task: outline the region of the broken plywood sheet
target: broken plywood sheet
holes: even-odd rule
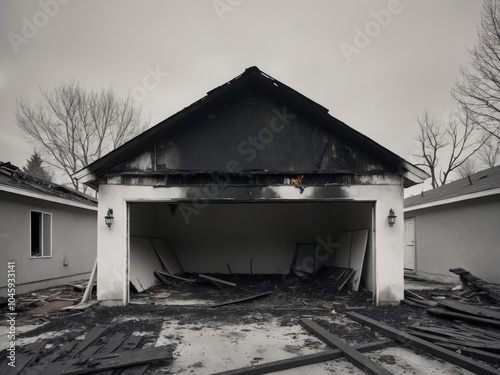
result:
[[[358,231],[352,232],[352,236],[350,256],[350,268],[354,269],[354,274],[352,278],[353,291],[358,291],[360,282],[363,265],[366,249],[368,237],[368,229],[363,229]]]
[[[359,287],[367,244],[369,229],[364,229],[356,231],[339,233],[336,240],[340,244],[335,253],[334,267],[351,268],[354,270],[352,281],[353,291],[358,291]]]
[[[315,243],[297,243],[295,260],[294,267],[295,271],[303,272],[309,274],[313,274],[315,271],[315,255],[314,257]]]
[[[154,271],[162,268],[160,261],[149,239],[148,238],[132,237],[130,239],[130,281],[134,287],[139,293],[155,285],[157,280],[154,274]]]
[[[151,239],[152,246],[155,250],[167,269],[168,273],[175,275],[181,275],[184,273],[182,268],[175,253],[166,239]]]
[[[337,241],[336,241],[339,245],[335,252],[334,262],[334,266],[339,267],[346,268],[350,268],[350,253],[352,238],[352,232],[346,232],[344,233],[340,233],[337,237]]]

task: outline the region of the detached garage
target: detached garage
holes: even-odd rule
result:
[[[375,304],[396,302],[403,298],[403,219],[390,224],[387,217],[403,213],[403,189],[423,181],[427,174],[328,114],[328,110],[252,66],[236,78],[210,92],[202,99],[150,129],[77,173],[75,178],[99,191],[98,238],[98,299],[109,304],[125,304],[129,301],[130,276],[141,257],[130,257],[130,243],[135,237],[163,239],[167,241],[185,272],[287,274],[300,248],[305,250],[304,267],[312,268],[342,262],[347,241],[355,241],[355,233],[362,233],[366,251],[361,261],[363,268],[359,282],[373,293]],[[106,218],[114,217],[108,228]]]

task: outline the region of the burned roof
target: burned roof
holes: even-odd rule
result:
[[[405,176],[405,187],[411,186],[416,183],[407,178],[409,172],[416,177],[419,182],[429,176],[423,171],[407,162],[399,156],[329,114],[327,109],[286,85],[271,77],[254,66],[248,68],[240,75],[220,86],[208,92],[206,96],[161,122],[75,173],[74,177],[82,180],[90,186],[97,187],[96,178],[117,165],[126,161],[132,154],[145,150],[154,145],[157,140],[191,123],[200,116],[208,112],[214,107],[227,102],[236,95],[241,93],[250,88],[257,89],[271,97],[277,98],[312,121],[350,142],[385,164],[392,169],[398,171]]]
[[[39,178],[30,175],[24,172],[19,168],[9,162],[0,162],[0,191],[4,190],[15,194],[17,191],[19,195],[33,194],[38,195],[40,199],[46,199],[51,197],[61,199],[70,202],[86,205],[93,208],[97,207],[97,200],[90,196],[80,192],[58,184]]]
[[[461,197],[467,199],[469,195],[486,191],[500,188],[500,165],[473,174],[431,190],[426,191],[419,195],[410,197],[405,199],[404,202],[405,209],[426,204],[436,203],[447,199]]]

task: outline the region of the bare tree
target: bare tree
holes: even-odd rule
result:
[[[79,184],[70,177],[77,171],[145,130],[147,126],[140,109],[136,107],[130,97],[119,98],[111,89],[96,91],[86,91],[81,84],[73,82],[59,84],[51,93],[41,89],[42,99],[34,105],[29,103],[22,97],[18,97],[15,110],[16,118],[16,125],[20,128],[27,139],[43,156],[46,163],[63,172],[71,181],[76,190]]]
[[[472,157],[470,157],[456,170],[459,176],[462,177],[466,177],[471,175],[477,172],[478,168],[476,164],[476,159]]]
[[[468,120],[468,112],[459,113],[455,113],[449,116],[447,123],[441,124],[436,121],[426,109],[423,115],[417,118],[419,129],[416,139],[419,145],[419,151],[413,154],[420,161],[415,164],[424,167],[430,173],[432,187],[435,188],[446,183],[454,172],[461,168],[467,160],[481,148],[485,141],[485,139],[478,137],[478,132],[476,127]]]
[[[469,51],[471,55],[471,63],[469,68],[461,68],[462,81],[456,84],[451,94],[468,113],[469,120],[493,137],[500,139],[500,6],[496,0],[485,0],[483,7],[481,25],[475,47]]]
[[[490,137],[485,143],[483,147],[477,152],[477,157],[481,163],[485,168],[490,168],[496,166],[500,161],[500,139],[492,137]]]

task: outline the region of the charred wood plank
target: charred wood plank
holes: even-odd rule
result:
[[[270,295],[273,292],[266,292],[264,293],[258,294],[243,298],[234,300],[232,300],[216,304],[210,305],[211,308],[213,308],[227,305],[232,304],[234,304],[251,300],[260,298],[266,296]]]
[[[425,300],[425,298],[421,296],[416,293],[406,289],[404,289],[404,293],[406,296],[421,300]]]
[[[194,283],[195,281],[195,280],[182,277],[174,275],[171,274],[163,271],[157,270],[153,271],[157,274],[158,274],[172,278],[188,282],[190,282]]]
[[[198,274],[198,276],[202,278],[210,281],[227,285],[234,287],[238,286],[237,285],[237,284],[224,280],[210,276],[203,274]]]
[[[92,329],[86,336],[84,340],[77,344],[73,350],[72,350],[71,354],[73,357],[77,355],[94,343],[106,332],[111,328],[109,325],[104,325],[102,326],[97,326]]]
[[[60,358],[66,355],[73,350],[77,343],[75,342],[71,342],[67,343],[55,350],[50,354],[41,359],[38,363],[41,364],[40,362],[45,363],[49,363],[55,361]]]
[[[71,375],[93,374],[102,371],[126,367],[163,360],[173,359],[169,349],[163,346],[132,351],[121,354],[108,354],[103,357],[72,359],[67,361],[55,362],[49,364],[37,374],[42,375],[56,375],[60,374]]]
[[[142,339],[140,336],[128,335],[128,336],[122,343],[116,351],[116,353],[122,353],[137,349]],[[99,375],[112,375],[114,372],[114,370],[110,370],[108,371],[102,372],[101,371]],[[146,368],[150,365],[144,365]]]
[[[121,334],[117,334],[110,339],[103,347],[99,352],[99,354],[104,354],[111,353],[118,349],[125,341],[129,335],[130,334],[123,333],[119,333]]]
[[[457,339],[451,338],[447,338],[430,334],[419,332],[412,332],[412,335],[422,338],[428,341],[435,342],[443,342],[451,344],[461,345],[466,347],[470,347],[496,353],[500,353],[500,343],[493,342],[487,343],[470,340]]]
[[[434,301],[431,301],[423,299],[418,299],[407,296],[406,299],[407,299],[420,305],[428,307],[436,307],[438,306],[438,302]]]
[[[500,320],[500,312],[479,306],[466,304],[458,302],[450,301],[439,301],[438,305],[449,309],[476,316],[486,318]]]
[[[368,374],[378,375],[380,374],[387,375],[391,375],[391,372],[372,361],[357,350],[345,343],[339,338],[309,319],[300,319],[299,322],[310,331],[319,337],[330,346],[337,348],[342,351],[344,357],[348,359],[356,366]]]
[[[426,310],[430,313],[434,315],[443,316],[454,319],[459,319],[468,321],[476,323],[488,325],[498,327],[500,327],[500,321],[492,319],[487,318],[483,318],[475,316],[451,311],[437,308],[433,308]]]
[[[26,368],[32,364],[36,359],[40,352],[46,345],[47,341],[43,340],[44,341],[38,341],[31,344],[27,345],[22,353],[15,358],[15,367],[7,366],[7,370],[3,373],[6,375],[15,375],[19,374]]]
[[[286,359],[251,366],[237,369],[220,372],[212,375],[254,375],[267,374],[273,372],[285,370],[323,362],[337,359],[343,356],[343,352],[339,349],[334,349],[302,356]],[[368,352],[392,347],[397,345],[397,342],[393,340],[387,340],[385,341],[375,342],[354,346],[354,348],[360,352]]]
[[[479,362],[467,358],[457,353],[452,352],[427,341],[389,326],[360,314],[353,312],[348,312],[345,314],[352,319],[381,333],[404,344],[419,350],[422,350],[436,357],[454,364],[477,374],[486,375],[500,375],[500,371]]]
[[[435,344],[456,352],[460,352],[462,354],[479,359],[483,361],[498,365],[500,365],[500,355],[477,349],[466,347],[460,345],[438,342]]]

